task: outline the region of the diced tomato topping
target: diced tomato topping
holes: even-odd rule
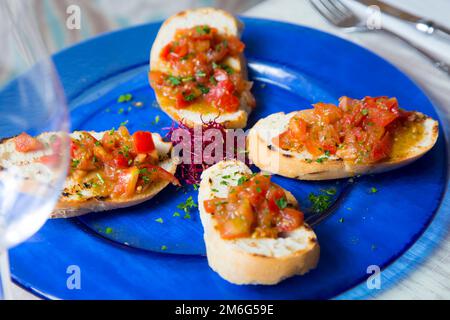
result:
[[[26,153],[29,152],[43,150],[44,146],[40,141],[24,132],[14,138],[15,146],[15,147],[18,152],[22,152]]]
[[[243,78],[241,72],[234,70],[232,65],[227,58],[238,58],[245,48],[244,44],[236,37],[219,34],[216,29],[202,24],[188,29],[180,29],[176,31],[174,39],[161,50],[160,56],[165,65],[164,72],[153,70],[149,73],[149,84],[154,88],[158,95],[166,97],[162,103],[182,109],[194,105],[205,105],[210,106],[224,112],[233,112],[237,110],[241,103],[253,107],[256,103],[251,91],[252,83]]]
[[[223,239],[233,239],[245,237],[269,237],[274,238],[278,237],[280,232],[292,231],[303,224],[303,214],[299,211],[289,207],[285,191],[278,186],[270,182],[270,177],[259,175],[249,177],[244,177],[245,181],[238,186],[230,187],[228,198],[215,198],[207,200],[203,203],[206,212],[213,215],[216,222],[216,227]]]
[[[398,125],[408,120],[408,113],[400,109],[396,98],[378,97],[366,97],[361,100],[353,99],[342,96],[339,100],[339,107],[329,103],[318,103],[314,105],[314,109],[305,113],[301,113],[291,119],[287,130],[274,138],[273,142],[283,149],[298,151],[306,150],[314,157],[328,156],[336,154],[344,160],[348,160],[367,163],[376,162],[389,157],[392,148],[393,136]]]
[[[149,153],[156,149],[155,148],[155,147],[152,135],[150,132],[142,131],[138,131],[133,134],[133,136],[134,148],[137,154],[138,153]]]
[[[115,184],[112,195],[117,198],[120,197],[126,198],[130,197],[135,193],[136,187],[139,177],[139,170],[137,167],[133,167],[126,170],[123,170],[118,173],[118,178]]]

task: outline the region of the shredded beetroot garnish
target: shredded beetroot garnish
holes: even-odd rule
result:
[[[191,185],[200,183],[200,177],[203,171],[217,162],[226,159],[234,159],[239,158],[238,155],[241,154],[240,158],[244,158],[246,163],[248,164],[248,159],[245,152],[245,144],[241,151],[237,146],[238,137],[233,136],[233,150],[227,153],[226,147],[227,137],[227,129],[221,124],[213,120],[208,122],[204,122],[202,126],[202,133],[196,135],[194,129],[189,127],[182,122],[178,123],[172,123],[171,127],[162,128],[168,131],[165,137],[172,142],[174,147],[185,142],[181,141],[174,136],[174,132],[178,130],[185,130],[189,135],[191,143],[191,147],[188,155],[191,159],[190,163],[181,162],[178,167],[175,175],[180,181]],[[204,136],[208,129],[216,129],[221,133],[222,141],[218,142],[222,144],[223,153],[223,157],[215,159],[215,151],[211,155],[216,161],[211,163],[212,158],[208,159],[203,158],[203,154],[196,154],[197,151],[203,152],[207,146],[214,142],[214,140]],[[185,158],[186,156],[182,153],[188,148],[184,148],[179,157]],[[196,163],[196,159],[201,159],[200,163]],[[197,147],[201,144],[201,148]]]

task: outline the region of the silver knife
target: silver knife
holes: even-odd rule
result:
[[[450,38],[450,29],[446,27],[434,22],[404,11],[381,1],[377,0],[356,0],[359,2],[364,4],[368,6],[372,5],[376,5],[380,8],[381,12],[397,17],[403,20],[408,21],[414,24],[416,29],[424,33],[429,34],[433,34],[441,32]]]

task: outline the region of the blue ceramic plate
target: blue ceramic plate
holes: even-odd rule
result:
[[[187,217],[177,206],[191,196],[196,200],[196,191],[191,188],[180,189],[170,186],[152,200],[136,207],[64,220],[50,220],[35,236],[11,251],[13,277],[18,284],[46,298],[79,299],[139,298],[150,299],[295,299],[331,298],[365,280],[367,267],[374,264],[384,268],[404,253],[420,236],[432,219],[440,204],[446,182],[445,141],[441,137],[433,150],[420,160],[409,166],[389,173],[358,178],[353,181],[304,182],[275,177],[275,182],[292,191],[306,211],[311,205],[308,199],[310,193],[320,194],[333,187],[336,191],[334,210],[330,216],[314,226],[321,246],[321,258],[317,269],[302,277],[291,278],[276,286],[236,286],[225,281],[208,268],[202,236],[202,229],[197,210],[192,210]],[[328,34],[304,27],[258,19],[244,19],[246,27],[243,37],[249,62],[250,77],[255,83],[254,90],[258,103],[257,110],[250,116],[249,127],[260,118],[275,112],[303,109],[318,101],[337,102],[338,97],[345,95],[358,98],[381,95],[396,96],[403,107],[421,111],[437,119],[435,109],[422,91],[396,68],[372,53],[352,43]],[[160,24],[149,24],[108,34],[80,44],[56,55],[54,59],[58,69],[70,104],[73,129],[108,130],[127,121],[131,131],[150,130],[164,134],[164,129],[173,122],[157,108],[153,91],[149,88],[147,79],[149,51]],[[67,288],[68,268],[74,265],[81,269],[81,290],[71,290]],[[116,98],[125,93],[133,94],[133,101],[119,104]],[[136,107],[134,102],[142,102],[142,107]]]

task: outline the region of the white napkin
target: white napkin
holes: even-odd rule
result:
[[[411,23],[381,12],[378,17],[373,8],[372,10],[365,5],[353,0],[342,0],[343,3],[365,22],[369,21],[369,25],[376,26],[379,22],[381,28],[392,32],[397,35],[402,37],[414,45],[426,51],[434,56],[439,60],[449,65],[450,65],[450,36],[433,34],[426,34],[416,29],[415,24]]]

